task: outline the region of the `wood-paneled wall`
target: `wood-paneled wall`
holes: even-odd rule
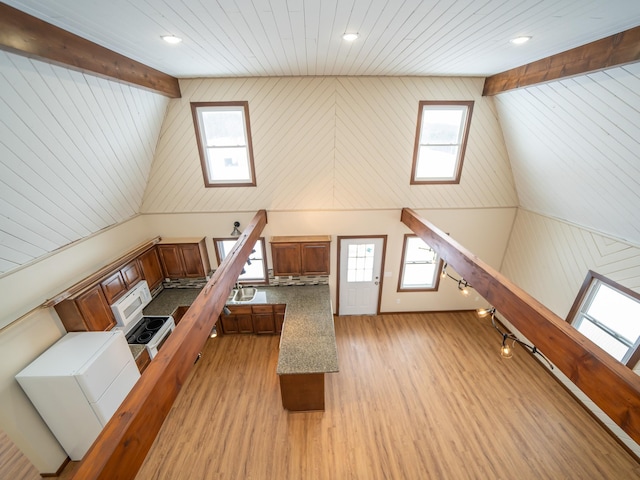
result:
[[[213,212],[264,209],[270,210],[359,209],[399,208],[408,205],[418,208],[436,208],[511,207],[518,204],[502,134],[492,100],[481,96],[482,78],[356,77],[287,77],[280,78],[193,79],[181,81],[182,98],[170,101],[142,209],[143,213],[207,211]],[[257,181],[257,188],[204,188],[189,101],[248,100],[250,113]],[[409,186],[419,100],[475,100],[475,104],[461,185]]]
[[[139,212],[161,125],[168,100],[160,95],[5,52],[0,52],[0,212],[0,274],[12,270],[59,248],[130,218]]]
[[[521,207],[570,222],[640,246],[640,62],[621,67],[496,95],[496,104],[508,149]]]

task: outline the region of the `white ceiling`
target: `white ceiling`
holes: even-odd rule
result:
[[[497,73],[610,35],[640,25],[640,0],[296,0],[3,0],[8,4],[175,77],[330,75],[463,75],[484,76]],[[168,33],[184,38],[181,44],[170,46],[159,38]],[[533,40],[522,46],[511,45],[508,39],[520,35],[532,36]],[[361,36],[352,44],[340,38],[344,32],[358,32]]]

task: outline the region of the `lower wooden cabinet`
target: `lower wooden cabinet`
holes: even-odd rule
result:
[[[220,323],[224,334],[242,333],[269,334],[279,334],[282,330],[286,305],[282,304],[268,304],[264,305],[228,305],[230,315],[221,314],[220,319]]]
[[[142,374],[149,364],[150,364],[151,360],[148,352],[146,348],[145,348],[136,359],[135,361],[139,371]]]

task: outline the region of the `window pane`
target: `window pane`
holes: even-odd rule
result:
[[[628,347],[616,339],[600,328],[595,325],[585,318],[583,319],[578,328],[579,331],[611,355],[618,360],[622,360],[628,350]]]
[[[237,147],[235,148],[207,148],[209,176],[211,181],[245,181],[248,177],[250,180],[249,165],[246,147]]]
[[[455,176],[459,146],[420,146],[417,162],[416,171],[416,179],[435,178],[452,178]]]
[[[425,288],[432,287],[434,283],[433,281],[435,276],[436,266],[435,264],[407,264],[405,267],[402,288]]]
[[[461,107],[457,106],[448,108],[442,107],[431,107],[425,106],[423,112],[420,144],[459,144],[466,107]]]
[[[417,237],[408,237],[405,255],[405,262],[427,262],[436,263],[437,255],[423,240]]]
[[[619,292],[604,284],[599,284],[599,287],[586,313],[619,334],[633,344],[640,334],[640,303]]]
[[[347,282],[369,282],[373,280],[373,270],[374,248],[374,244],[363,244],[353,245],[348,245],[347,272]]]
[[[265,272],[265,263],[263,255],[262,241],[260,240],[255,243],[254,248],[255,252],[251,253],[247,262],[244,266],[245,273],[239,275],[238,280],[243,281],[247,281],[251,280],[258,281],[266,281]],[[225,259],[238,240],[215,240],[221,262]]]
[[[239,109],[234,111],[221,109],[212,111],[203,110],[202,115],[202,120],[206,138],[206,144],[208,147],[213,146],[245,146],[246,144],[244,125],[243,111]]]

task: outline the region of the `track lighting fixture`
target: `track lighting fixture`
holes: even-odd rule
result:
[[[550,369],[554,369],[554,368],[550,361],[540,352],[537,349],[534,345],[530,345],[520,340],[514,335],[508,332],[503,332],[498,326],[495,318],[496,310],[493,306],[488,308],[480,309],[476,310],[477,315],[482,318],[490,315],[493,328],[502,336],[502,341],[500,349],[500,356],[507,359],[512,358],[515,345],[518,344],[528,349],[533,355],[537,354],[546,362]]]
[[[240,222],[236,221],[235,221],[233,225],[233,230],[230,235],[232,237],[238,237],[240,236],[242,232],[239,230]]]
[[[210,338],[213,338],[217,337],[217,327],[215,323],[210,333]]]
[[[451,275],[446,271],[448,265],[445,261],[442,271],[441,276],[443,278],[449,278],[455,281],[458,285],[458,289],[463,296],[468,296],[472,287],[464,278],[459,279]]]

